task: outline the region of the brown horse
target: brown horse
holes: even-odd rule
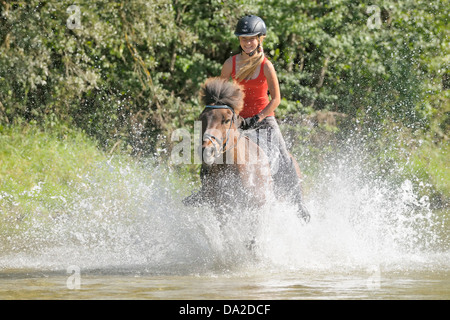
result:
[[[201,149],[202,159],[201,176],[202,186],[200,191],[183,200],[185,204],[192,205],[203,203],[207,203],[214,207],[216,211],[223,212],[227,209],[238,207],[243,208],[251,207],[256,208],[263,206],[273,193],[273,184],[269,161],[261,148],[238,130],[239,125],[242,120],[238,113],[242,110],[244,96],[242,88],[238,84],[230,82],[220,78],[209,78],[201,88],[201,100],[206,106],[200,116],[202,123],[202,142]]]
[[[238,115],[243,107],[244,92],[241,86],[234,82],[230,82],[221,78],[209,78],[201,88],[201,101],[206,106],[200,116],[202,123],[202,138],[201,155],[202,159],[201,174],[202,187],[199,192],[187,197],[184,201],[185,205],[209,204],[222,213],[231,208],[261,208],[270,198],[289,199],[298,206],[298,216],[305,221],[309,221],[309,212],[303,204],[301,185],[301,173],[297,163],[290,153],[280,169],[274,168],[273,154],[270,160],[264,150],[269,151],[273,148],[262,148],[253,140],[239,131],[240,124],[243,119]]]

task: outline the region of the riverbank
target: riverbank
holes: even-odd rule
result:
[[[10,215],[13,211],[20,216],[34,215],[38,212],[53,215],[60,211],[65,198],[70,198],[70,194],[79,192],[79,185],[90,171],[94,169],[104,175],[112,174],[103,164],[114,162],[138,167],[138,162],[146,162],[132,157],[117,149],[114,155],[101,149],[98,144],[85,133],[62,124],[51,126],[41,126],[32,123],[13,126],[0,126],[0,201],[2,210]],[[448,143],[435,144],[428,140],[422,138],[419,144],[415,143],[405,144],[406,139],[404,138],[385,146],[384,159],[378,154],[372,154],[372,159],[363,160],[370,163],[378,162],[380,173],[386,167],[386,163],[397,169],[394,173],[395,177],[390,177],[401,181],[410,180],[417,191],[430,199],[431,206],[441,210],[448,207],[450,200],[450,168],[448,160],[450,156],[450,147]],[[318,156],[318,145],[314,146],[309,142],[300,152],[304,154],[308,151],[309,163],[300,158],[300,162],[306,173],[305,182],[307,190],[311,188],[318,175],[323,173],[318,166],[320,159],[329,156],[329,150],[322,148],[322,154]],[[178,172],[181,180],[195,181],[196,177],[191,175],[195,170],[175,167],[172,172]],[[161,158],[162,163],[168,162]],[[385,162],[384,167],[380,163]]]

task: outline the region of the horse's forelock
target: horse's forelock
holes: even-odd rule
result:
[[[202,101],[205,105],[227,105],[231,107],[238,113],[242,110],[244,95],[244,93],[240,85],[234,82],[230,82],[222,78],[211,78],[206,81],[202,87],[201,95]]]

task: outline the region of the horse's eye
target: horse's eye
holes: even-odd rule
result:
[[[224,121],[225,124],[229,124],[231,120],[232,119],[229,119]]]

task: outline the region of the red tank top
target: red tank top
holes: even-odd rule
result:
[[[254,79],[238,81],[244,88],[245,93],[244,104],[243,110],[238,114],[244,118],[246,118],[254,116],[261,112],[269,103],[268,89],[268,85],[267,80],[264,74],[264,65],[267,60],[265,56],[260,69],[259,75]],[[235,81],[236,71],[236,55],[232,57],[232,71],[231,76]],[[274,111],[273,113],[267,116],[274,116]]]

